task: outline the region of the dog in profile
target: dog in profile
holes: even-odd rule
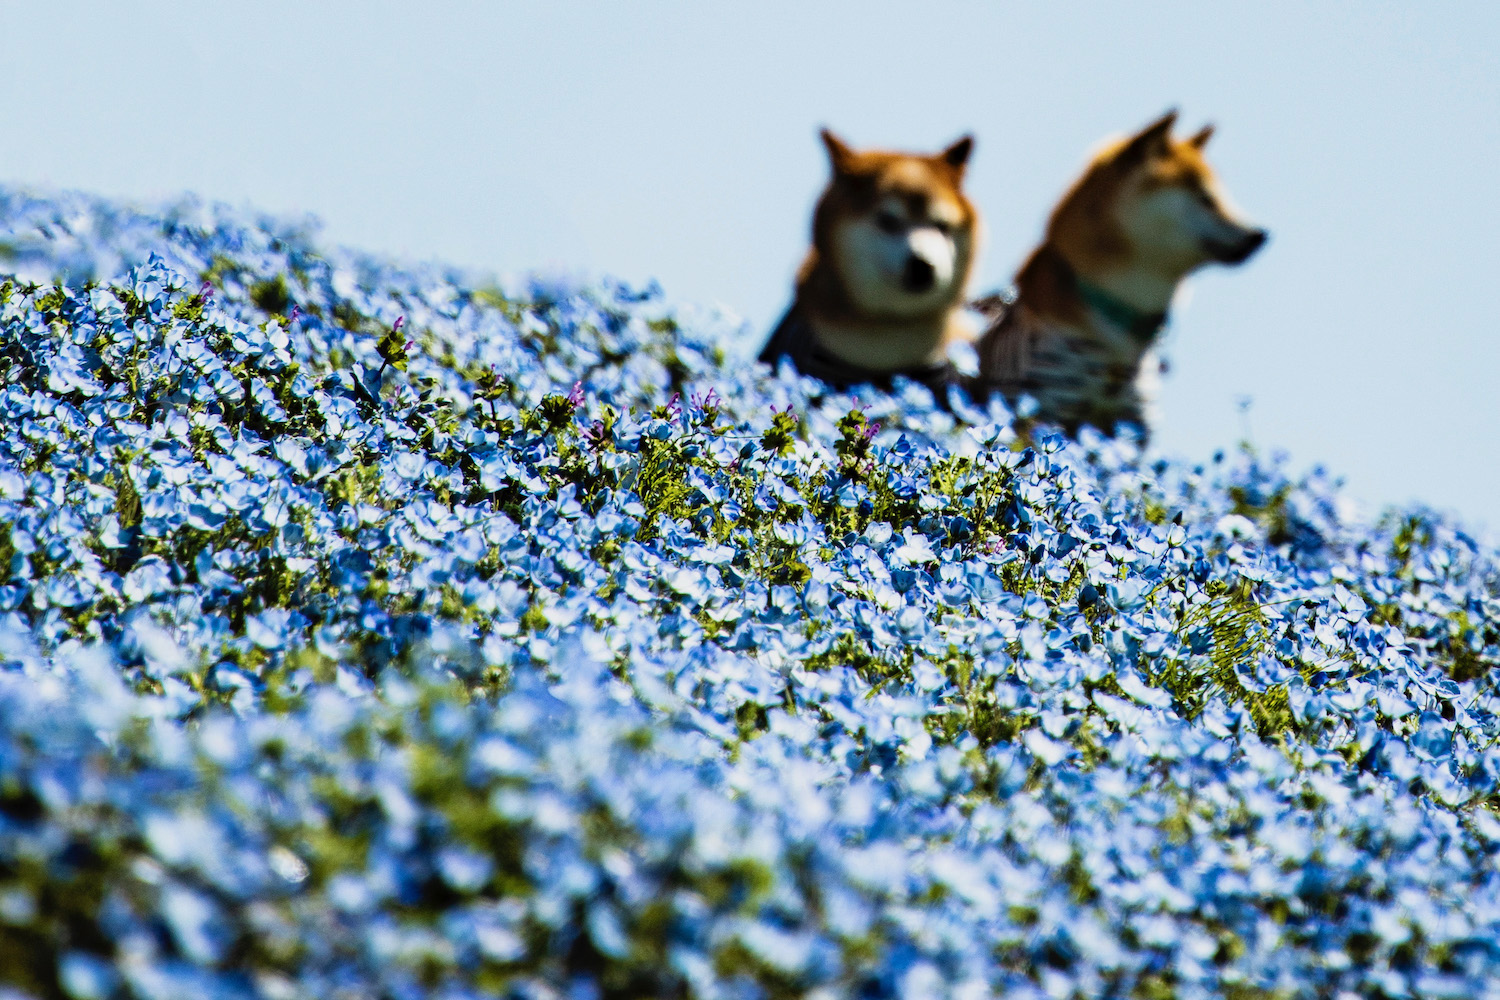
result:
[[[1229,204],[1202,152],[1213,132],[1211,124],[1186,139],[1173,138],[1174,110],[1128,138],[1108,143],[1053,210],[1044,239],[1016,274],[1013,297],[991,296],[973,304],[987,321],[978,345],[979,374],[969,385],[978,400],[998,392],[1013,404],[1024,394],[1037,400],[1036,420],[1059,424],[1071,435],[1086,423],[1113,435],[1126,423],[1147,431],[1146,414],[1161,367],[1153,348],[1178,287],[1186,276],[1208,263],[1242,264],[1267,241],[1267,232],[1244,221]]]
[[[962,310],[976,247],[978,214],[961,189],[973,142],[968,135],[934,155],[852,149],[826,129],[821,132],[833,173],[813,213],[812,247],[797,274],[794,301],[760,353],[760,360],[774,366],[785,357],[801,372],[839,389],[866,382],[888,388],[894,375],[904,375],[931,388],[944,401],[947,386],[958,381],[947,355],[947,347],[958,337],[973,338],[972,322],[966,323]]]

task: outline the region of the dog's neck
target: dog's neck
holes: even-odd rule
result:
[[[1182,276],[1157,273],[1138,267],[1124,267],[1085,275],[1075,271],[1080,286],[1101,291],[1110,298],[1144,314],[1166,314],[1175,295]]]
[[[1020,302],[1039,315],[1070,323],[1085,321],[1089,314],[1101,317],[1107,324],[1131,333],[1135,339],[1148,340],[1165,323],[1168,310],[1184,275],[1138,265],[1118,264],[1105,267],[1076,266],[1055,244],[1046,241],[1033,253],[1017,276],[1016,284]]]

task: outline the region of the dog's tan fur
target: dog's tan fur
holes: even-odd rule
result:
[[[977,243],[978,214],[961,187],[973,140],[966,136],[935,155],[852,149],[830,132],[823,131],[833,175],[814,212],[812,246],[798,273],[793,305],[762,353],[761,359],[772,363],[785,356],[805,370],[809,350],[822,358],[813,374],[838,382],[883,381],[896,374],[930,373],[946,366],[947,347],[965,328],[960,317]]]
[[[1266,233],[1242,221],[1230,207],[1202,153],[1213,129],[1209,125],[1188,139],[1173,139],[1174,111],[1129,138],[1107,144],[1054,209],[1043,240],[1016,275],[1014,301],[991,297],[974,305],[990,319],[979,343],[980,371],[972,386],[977,397],[998,391],[1013,402],[1027,393],[1038,401],[1037,419],[1060,424],[1072,434],[1087,423],[1112,434],[1123,422],[1146,428],[1146,413],[1160,365],[1151,347],[1182,279],[1211,261],[1238,265],[1265,242]]]

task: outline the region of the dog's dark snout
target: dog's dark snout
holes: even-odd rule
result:
[[[1242,239],[1232,245],[1225,247],[1220,255],[1220,260],[1228,264],[1238,264],[1244,262],[1265,244],[1270,236],[1265,229],[1255,229],[1249,231]]]
[[[903,287],[908,291],[915,293],[921,293],[929,290],[934,286],[936,274],[934,266],[928,261],[914,255],[908,258],[903,269],[902,280]]]

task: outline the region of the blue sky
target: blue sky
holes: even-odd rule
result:
[[[1178,106],[1188,127],[1212,119],[1220,128],[1209,150],[1233,196],[1274,238],[1247,267],[1203,274],[1168,335],[1169,374],[1155,444],[1162,452],[1202,459],[1249,434],[1259,448],[1288,450],[1296,466],[1327,465],[1370,507],[1415,500],[1459,512],[1470,524],[1500,528],[1500,348],[1495,272],[1500,262],[1500,5],[1268,2],[1234,8],[1197,3],[908,4],[273,3],[252,5],[46,2],[9,7],[0,37],[0,182],[75,188],[144,200],[191,190],[205,197],[323,218],[328,240],[503,272],[548,267],[660,280],[674,300],[721,304],[748,319],[747,354],[785,303],[826,169],[815,129],[827,123],[855,144],[929,149],[971,130],[979,139],[969,183],[988,227],[976,291],[1002,286],[1038,235],[1047,211],[1097,141]]]

